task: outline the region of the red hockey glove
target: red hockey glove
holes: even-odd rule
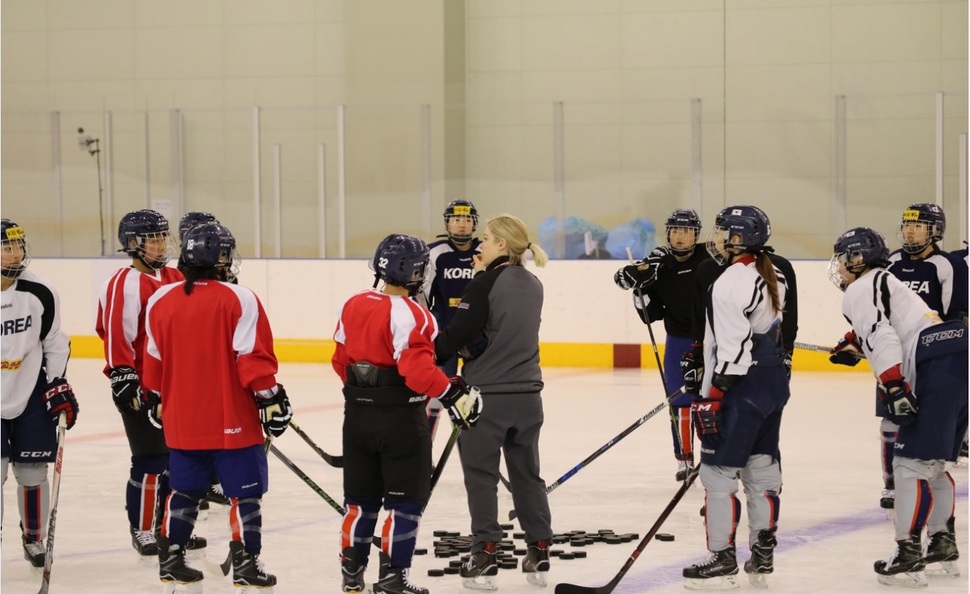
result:
[[[70,384],[63,378],[57,378],[47,386],[43,396],[48,414],[57,422],[62,413],[66,415],[66,428],[70,429],[74,426],[79,409],[79,406]]]
[[[854,331],[849,330],[830,352],[830,362],[837,364],[853,367],[858,364],[862,357],[862,346]]]

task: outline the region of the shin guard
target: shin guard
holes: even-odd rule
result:
[[[159,492],[168,485],[161,475],[167,471],[168,454],[152,456],[131,456],[132,464],[126,491],[126,507],[130,524],[134,530],[143,531],[152,531],[157,509],[159,505]]]
[[[672,407],[673,415],[671,423],[675,458],[680,461],[694,461],[692,445],[693,434],[689,407]]]
[[[231,498],[231,505],[229,515],[229,519],[232,536],[232,540],[243,544],[243,550],[251,555],[258,555],[261,551],[261,498],[252,497],[243,499]]]
[[[368,560],[381,504],[375,502],[365,503],[346,500],[344,507],[344,518],[342,523],[340,539],[340,547],[342,551],[349,547],[356,549],[359,563],[366,565]]]
[[[205,494],[205,490],[182,492],[173,489],[162,503],[159,527],[161,536],[168,538],[170,543],[186,548],[193,532],[198,514],[199,503]]]
[[[402,502],[389,502],[384,505],[388,514],[383,526],[381,536],[381,550],[389,557],[391,567],[400,568],[410,568],[416,543],[417,534],[422,512],[422,506],[416,503]]]

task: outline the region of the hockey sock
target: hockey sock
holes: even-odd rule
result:
[[[41,541],[45,535],[45,522],[49,511],[50,497],[46,463],[14,463],[13,472],[18,483],[18,501],[24,538],[29,541]]]
[[[401,568],[410,568],[415,547],[419,524],[422,514],[422,506],[416,503],[402,502],[388,502],[384,505],[388,514],[383,526],[381,537],[381,549],[390,559],[390,567]]]
[[[187,492],[172,490],[160,506],[162,510],[159,526],[161,536],[169,538],[171,544],[186,547],[193,531],[198,514],[199,503],[207,491],[203,489]]]
[[[672,407],[674,417],[671,424],[675,458],[681,461],[693,461],[692,438],[693,438],[689,407]]]
[[[924,479],[896,476],[895,537],[897,541],[909,539],[913,537],[919,538],[933,505],[933,495],[928,481]]]
[[[708,492],[705,497],[706,512],[705,517],[706,533],[708,550],[715,551],[735,546],[735,538],[741,512],[741,503],[734,494],[714,493]]]
[[[340,546],[341,550],[353,546],[357,551],[359,560],[363,565],[367,562],[381,504],[374,502],[358,502],[347,499],[344,506],[345,511],[341,529]]]
[[[897,434],[897,429],[887,430],[891,428],[897,427],[890,422],[883,420],[881,428],[882,447],[881,451],[882,473],[884,484],[886,489],[894,489],[893,472],[893,466],[894,450]]]
[[[232,540],[242,542],[245,551],[251,555],[258,555],[261,550],[261,499],[254,497],[241,499],[231,498],[231,506],[229,514],[229,519],[232,536]]]
[[[950,523],[954,517],[955,509],[954,503],[955,499],[955,485],[953,479],[947,471],[929,482],[933,495],[933,506],[929,513],[927,521],[927,532],[931,535],[944,530],[952,531]]]
[[[160,486],[161,476],[167,469],[168,455],[164,454],[151,456],[131,456],[132,464],[126,491],[126,506],[131,527],[136,530],[145,531],[152,530]]]

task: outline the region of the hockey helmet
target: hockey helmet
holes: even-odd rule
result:
[[[463,199],[455,199],[448,204],[443,215],[445,227],[448,234],[449,239],[456,243],[465,243],[471,240],[479,222],[479,216],[476,208],[471,201]],[[452,217],[467,217],[471,218],[473,224],[471,234],[463,235],[453,234],[449,229],[448,225],[449,221]]]
[[[238,258],[236,250],[236,240],[227,227],[215,222],[212,222],[194,226],[187,231],[181,249],[181,257],[186,266],[193,268],[225,268],[234,272],[238,269]]]
[[[836,241],[833,248],[834,254],[830,262],[827,272],[829,279],[842,291],[868,268],[883,268],[888,266],[889,250],[883,236],[873,229],[866,227],[857,227],[844,232]],[[849,278],[848,273],[854,276]]]
[[[187,231],[193,227],[206,223],[219,223],[218,219],[211,213],[202,211],[192,211],[184,214],[180,220],[178,230],[180,242],[183,242]]]
[[[2,264],[0,264],[0,275],[8,279],[17,279],[27,267],[30,260],[29,247],[24,230],[21,226],[9,219],[3,218],[0,222],[0,248],[2,248]]]
[[[685,256],[690,254],[694,247],[693,243],[690,248],[684,249],[675,248],[671,240],[671,230],[677,228],[685,228],[694,230],[695,244],[699,236],[702,227],[700,219],[696,211],[692,209],[676,209],[668,216],[665,227],[667,243],[672,253],[678,256]]]
[[[725,208],[717,215],[714,226],[707,242],[707,250],[715,261],[722,265],[728,263],[731,255],[746,252],[758,252],[764,247],[771,234],[770,222],[764,212],[759,208],[747,205],[739,205]]]
[[[388,284],[403,287],[413,291],[418,289],[423,282],[429,259],[429,250],[424,241],[414,236],[402,234],[391,234],[381,241],[377,248],[373,259],[370,263],[370,267],[379,279],[384,281]]]
[[[942,241],[945,232],[946,224],[945,213],[939,205],[931,203],[915,203],[907,207],[903,212],[897,232],[897,238],[905,252],[911,254],[917,254],[921,252],[932,243]],[[926,233],[919,233],[924,229]],[[920,234],[915,236],[914,232]]]
[[[165,217],[156,211],[147,209],[126,213],[119,222],[118,237],[122,247],[121,251],[133,256],[137,256],[146,266],[155,269],[161,269],[176,252],[176,248],[173,237],[169,234],[169,223]],[[162,250],[153,250],[153,255],[149,256],[146,250],[146,240],[159,240],[163,240],[164,244]],[[133,246],[132,240],[136,241]]]

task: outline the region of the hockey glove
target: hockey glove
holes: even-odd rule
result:
[[[43,396],[48,414],[57,422],[62,413],[66,415],[66,428],[70,429],[74,426],[79,409],[79,406],[70,384],[63,378],[57,378],[47,386]]]
[[[902,427],[915,423],[918,410],[917,401],[908,383],[903,379],[899,365],[895,365],[881,374],[879,378],[880,384],[878,395],[883,407],[883,412],[890,421]]]
[[[287,428],[292,417],[293,411],[285,391],[282,385],[278,385],[276,389],[260,391],[255,394],[257,404],[260,411],[260,419],[266,436],[278,437],[284,433]]]
[[[466,429],[474,426],[479,419],[483,406],[479,390],[475,387],[471,387],[459,376],[449,377],[450,384],[444,393],[439,396],[440,403],[446,408],[453,423]]]
[[[837,364],[853,367],[858,364],[861,359],[862,348],[861,344],[854,331],[849,330],[830,352],[830,362]]]
[[[703,445],[710,450],[714,448],[721,442],[720,427],[722,399],[718,398],[700,398],[693,401],[690,408],[691,417],[697,434]]]
[[[785,349],[783,356],[783,363],[787,379],[790,383],[792,371],[792,361],[793,353],[791,350]]]
[[[139,377],[135,370],[127,365],[111,369],[109,373],[113,400],[116,407],[121,413],[131,415],[136,414],[140,409],[143,398]]]
[[[649,287],[656,281],[663,258],[667,253],[667,248],[657,248],[645,259],[620,268],[614,275],[614,282],[623,290],[635,289],[644,289]]]
[[[703,344],[699,342],[693,342],[691,351],[684,352],[680,361],[680,367],[684,382],[685,391],[690,394],[699,395],[702,384],[704,372],[704,363]]]
[[[160,393],[149,390],[145,394],[143,405],[146,411],[149,422],[157,429],[162,429],[162,405]]]

